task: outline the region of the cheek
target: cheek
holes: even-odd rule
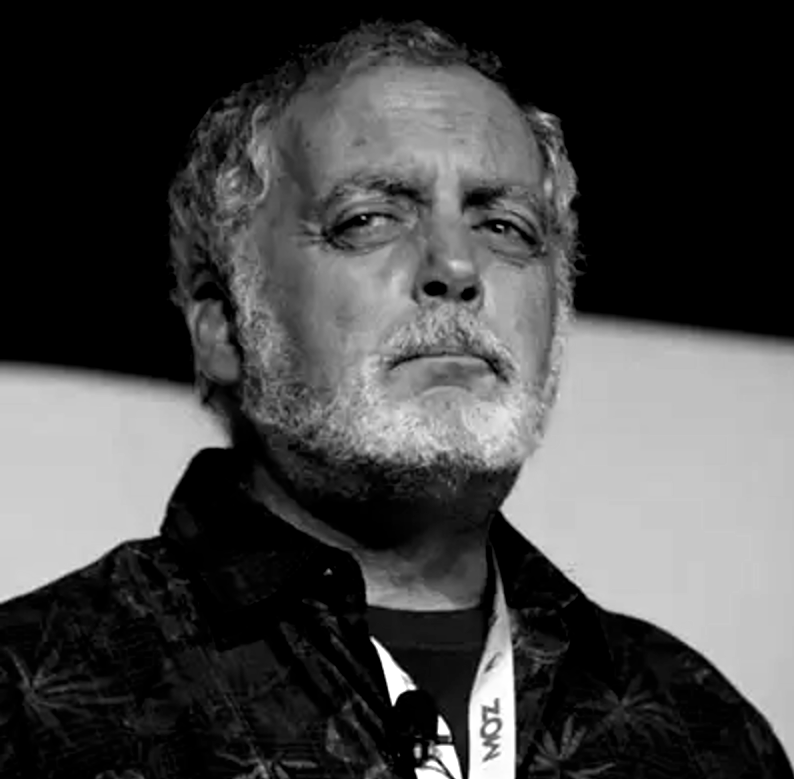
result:
[[[549,268],[544,268],[539,280],[533,287],[532,295],[535,324],[541,334],[548,337],[551,331],[555,306],[554,302],[554,278],[553,273]]]
[[[522,364],[522,368],[533,375],[537,373],[545,354],[549,347],[552,327],[552,312],[549,278],[542,268],[524,270],[520,280],[511,274],[500,287],[503,291],[501,301],[497,307],[499,320],[503,331],[512,335],[515,358]]]
[[[352,282],[321,275],[308,274],[307,282],[303,287],[302,297],[296,299],[295,314],[305,352],[305,364],[311,383],[316,386],[339,387],[350,367],[356,334],[366,329],[366,312],[352,292],[355,288]]]
[[[548,275],[544,273],[537,283],[533,285],[528,297],[527,307],[528,317],[528,326],[532,335],[536,360],[543,358],[550,345],[554,310],[552,294],[552,283]]]

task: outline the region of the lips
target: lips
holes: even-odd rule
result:
[[[407,361],[427,357],[479,357],[479,355],[460,351],[444,350],[439,349],[437,350],[426,350],[409,353],[397,359],[397,364]]]
[[[406,362],[423,358],[444,357],[454,358],[455,357],[473,360],[480,360],[486,363],[494,373],[499,373],[498,367],[492,359],[483,355],[470,352],[443,350],[427,350],[420,352],[410,353],[398,359],[394,364],[395,366]]]

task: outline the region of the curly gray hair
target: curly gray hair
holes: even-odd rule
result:
[[[189,141],[185,163],[169,187],[171,262],[174,284],[169,298],[187,316],[191,302],[207,298],[220,300],[228,319],[234,322],[234,304],[229,290],[243,237],[258,205],[265,199],[275,160],[268,133],[294,99],[320,82],[338,83],[353,74],[389,62],[432,67],[469,66],[497,84],[516,102],[510,88],[501,78],[502,62],[492,53],[472,51],[445,33],[421,22],[397,23],[381,20],[357,26],[335,41],[301,49],[275,71],[246,85],[212,105],[195,129]],[[542,155],[546,175],[542,208],[545,248],[554,254],[558,297],[562,305],[572,309],[573,280],[582,272],[575,268],[577,220],[570,204],[576,193],[576,177],[567,156],[558,119],[534,107],[517,103]],[[216,386],[195,363],[195,378],[202,406],[229,420],[231,393],[237,403],[236,391]]]

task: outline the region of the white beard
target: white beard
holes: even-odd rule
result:
[[[571,311],[564,301],[558,301],[552,337],[536,387],[517,379],[501,383],[491,398],[454,392],[454,402],[443,402],[440,398],[428,403],[419,398],[394,399],[384,385],[384,356],[372,354],[348,372],[335,388],[318,388],[305,383],[302,357],[267,300],[260,264],[241,261],[231,284],[237,310],[237,328],[243,356],[242,409],[265,442],[280,441],[283,448],[316,455],[324,464],[324,476],[306,474],[306,462],[281,464],[290,481],[311,484],[314,490],[357,489],[328,474],[328,463],[338,464],[341,473],[352,471],[382,474],[391,488],[406,495],[433,480],[442,482],[447,500],[453,498],[456,490],[476,475],[497,482],[509,492],[524,462],[541,446],[550,412],[556,401],[563,353]]]

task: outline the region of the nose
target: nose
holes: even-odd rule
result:
[[[416,278],[415,293],[418,303],[462,303],[473,308],[482,305],[483,287],[480,268],[478,267],[473,248],[468,241],[460,224],[448,223],[434,225],[430,236],[425,243],[424,252]]]

